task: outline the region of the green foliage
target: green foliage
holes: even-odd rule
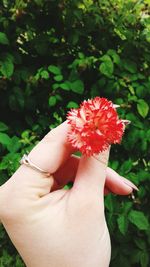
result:
[[[100,72],[106,76],[108,77],[112,77],[112,76],[114,69],[114,65],[110,57],[111,56],[105,55],[101,57],[101,61],[104,61],[100,64],[99,68]]]
[[[1,0],[0,5],[0,144],[0,184],[3,184],[19,165],[19,160],[22,154],[31,150],[38,140],[49,130],[61,123],[65,118],[68,109],[78,107],[81,101],[96,96],[107,97],[120,106],[118,110],[121,118],[131,120],[131,125],[127,127],[121,146],[115,146],[111,148],[110,166],[139,186],[139,192],[135,193],[134,198],[109,195],[105,198],[107,220],[112,240],[112,257],[110,266],[135,267],[148,267],[150,261],[149,257],[150,237],[149,212],[149,165],[148,150],[150,138],[149,122],[148,118],[150,93],[150,75],[149,71],[150,59],[149,55],[150,51],[149,45],[150,41],[150,17],[149,12],[150,4],[149,0],[129,0],[125,1],[121,0],[110,1],[106,0],[67,0],[57,0],[53,1],[39,0],[30,1],[20,0]],[[0,266],[15,267],[20,267],[24,266],[2,227],[0,227]]]
[[[1,32],[0,33],[0,42],[1,44],[8,45],[9,43],[9,41],[5,33]]]
[[[147,116],[149,110],[149,106],[148,106],[147,102],[142,99],[139,99],[137,105],[137,109],[140,115],[144,118]]]
[[[2,54],[1,56],[0,67],[0,78],[2,74],[2,77],[9,78],[12,76],[14,69],[13,58],[11,54],[7,53],[6,54]]]
[[[129,214],[129,221],[135,225],[136,225],[138,229],[143,230],[148,230],[149,226],[149,225],[148,221],[146,217],[143,213],[144,212],[133,210],[131,210]]]

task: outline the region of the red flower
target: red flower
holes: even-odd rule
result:
[[[96,98],[86,101],[82,102],[79,109],[73,109],[68,113],[67,118],[68,122],[71,126],[71,130],[68,134],[68,139],[71,143],[73,147],[80,151],[84,154],[88,156],[93,156],[91,155],[97,154],[107,149],[111,144],[120,143],[121,141],[125,126],[124,122],[118,118],[118,115],[114,106],[113,103],[105,98],[96,97]]]

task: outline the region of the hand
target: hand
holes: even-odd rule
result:
[[[100,267],[108,267],[109,265],[111,248],[109,235],[105,220],[103,194],[104,196],[104,184],[106,192],[111,191],[122,194],[128,194],[132,192],[132,188],[126,184],[124,178],[121,179],[117,173],[107,167],[109,151],[105,151],[101,156],[103,163],[93,158],[82,157],[81,159],[71,156],[73,151],[71,146],[67,142],[67,134],[69,125],[65,122],[50,132],[30,153],[29,157],[35,164],[43,169],[48,170],[52,175],[48,177],[24,165],[22,165],[8,181],[0,187],[0,218],[12,241],[28,267],[83,267]],[[70,180],[74,181],[73,188],[67,191],[62,188]]]

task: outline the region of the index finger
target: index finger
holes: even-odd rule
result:
[[[35,146],[32,150],[29,155],[30,159],[34,162],[34,164],[52,174],[52,173],[56,172],[59,167],[65,162],[73,151],[72,145],[68,143],[67,138],[67,134],[69,130],[70,126],[67,122],[68,121],[65,121],[57,127],[53,129]]]

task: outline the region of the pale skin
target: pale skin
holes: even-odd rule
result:
[[[46,135],[46,136],[29,154],[31,160],[38,166],[52,174],[48,177],[24,165],[22,165],[6,183],[0,187],[0,219],[15,246],[22,257],[27,267],[109,267],[111,251],[110,239],[105,219],[104,210],[104,187],[106,193],[111,192],[119,194],[127,195],[131,193],[134,187],[132,184],[111,169],[107,167],[109,151],[105,151],[99,158],[99,161],[92,157],[84,157],[79,158],[72,156],[73,150],[67,141],[67,133],[69,129],[69,125],[65,122],[59,126]],[[69,181],[74,181],[73,187],[69,190],[64,190],[63,187]]]

